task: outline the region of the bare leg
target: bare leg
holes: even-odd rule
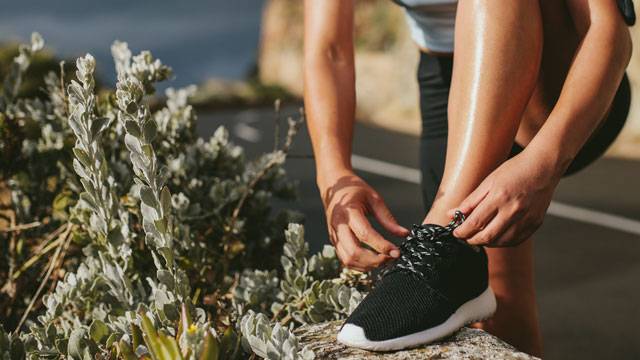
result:
[[[448,110],[449,121],[448,142],[444,174],[436,199],[427,220],[442,223],[449,221],[446,211],[457,205],[492,171],[506,159],[512,146],[522,115],[536,84],[542,51],[542,27],[539,3],[535,1],[515,1],[507,0],[495,1],[459,1],[456,22],[454,65]]]
[[[486,248],[489,261],[489,282],[496,295],[498,306],[496,313],[491,319],[476,325],[497,336],[515,346],[520,350],[536,356],[542,356],[542,338],[539,327],[537,304],[534,283],[533,260],[533,239],[529,239],[516,247],[508,248]]]
[[[444,224],[449,221],[445,211],[458,205],[484,178],[507,158],[520,124],[526,106],[536,85],[542,51],[542,20],[538,1],[478,1],[459,1],[456,24],[454,67],[449,105],[449,135],[444,175],[435,202],[424,222]],[[523,351],[538,355],[542,352],[533,284],[532,245],[530,240],[515,248],[507,249],[488,249],[490,268],[490,282],[498,300],[498,313],[482,326]]]

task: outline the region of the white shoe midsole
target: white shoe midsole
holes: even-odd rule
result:
[[[487,287],[485,291],[477,297],[468,301],[461,306],[443,323],[434,327],[415,333],[392,339],[380,341],[371,341],[367,339],[363,329],[353,324],[345,324],[342,328],[337,337],[338,342],[350,346],[369,350],[384,351],[404,349],[436,341],[453,333],[467,324],[485,319],[493,315],[496,309],[496,301],[495,296],[491,288]]]

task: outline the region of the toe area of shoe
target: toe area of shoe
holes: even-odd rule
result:
[[[354,324],[350,323],[344,324],[337,337],[338,342],[348,346],[357,347],[367,347],[365,346],[371,342],[366,336],[363,328]]]

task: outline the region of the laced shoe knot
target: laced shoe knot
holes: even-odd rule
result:
[[[465,219],[464,215],[461,211],[456,211],[454,218],[447,226],[443,226],[432,224],[413,225],[410,233],[400,247],[401,256],[388,265],[381,273],[382,277],[397,271],[404,271],[422,277],[426,277],[432,274],[435,267],[440,263],[442,258],[447,258],[453,255],[462,248],[471,248],[478,251],[478,248],[470,245],[460,239],[453,237],[452,233]]]

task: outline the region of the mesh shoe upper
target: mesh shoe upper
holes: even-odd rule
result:
[[[362,327],[368,340],[376,341],[387,340],[407,335],[439,325],[447,319],[464,303],[479,296],[488,287],[487,258],[483,248],[469,245],[450,234],[455,227],[452,223],[446,227],[430,224],[413,227],[411,233],[400,247],[401,256],[383,270],[381,279],[345,322]]]

